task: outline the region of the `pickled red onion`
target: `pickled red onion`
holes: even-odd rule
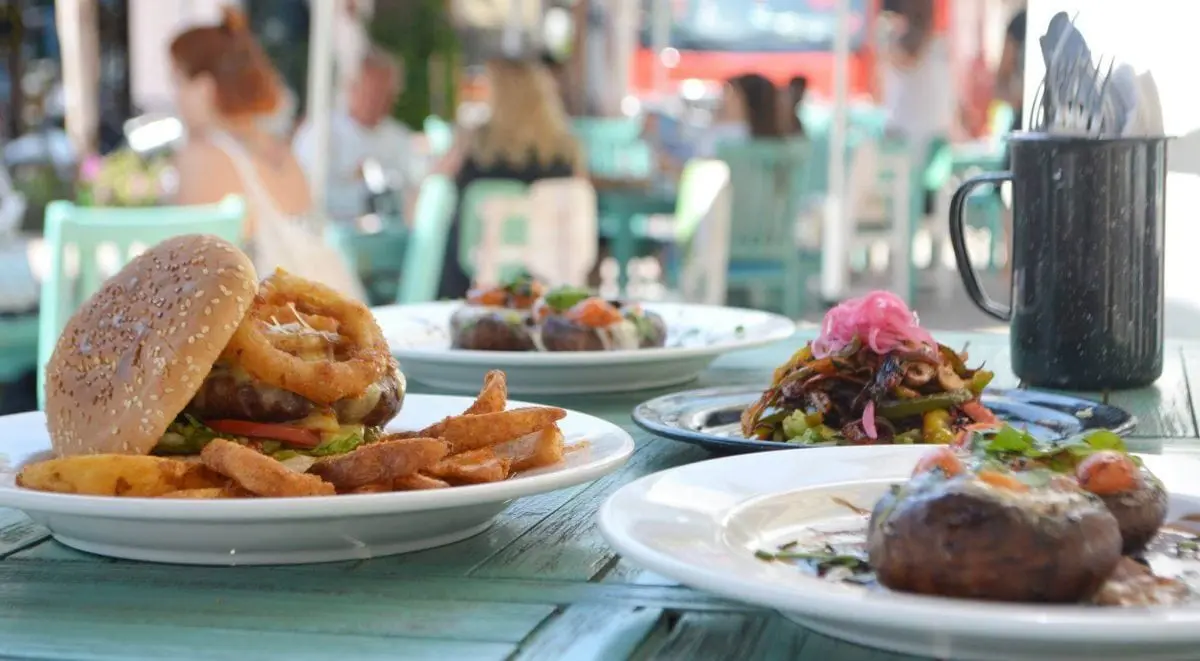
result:
[[[869,399],[864,409],[862,421],[864,431],[869,439],[874,440],[878,438],[878,433],[875,418],[875,402]]]
[[[877,354],[882,355],[903,348],[937,347],[932,336],[918,325],[917,315],[895,294],[885,291],[874,291],[862,297],[845,301],[828,311],[824,318],[820,334],[812,343],[812,352],[815,358],[822,358],[838,352],[858,340]]]

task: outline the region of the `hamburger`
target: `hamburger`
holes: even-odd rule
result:
[[[46,366],[45,409],[52,446],[58,456],[104,453],[186,456],[197,454],[214,438],[230,439],[285,462],[311,463],[312,458],[342,454],[373,440],[400,411],[407,384],[394,359],[383,350],[377,380],[335,401],[319,403],[297,393],[304,384],[272,385],[253,375],[256,370],[247,352],[226,350],[241,326],[261,300],[259,279],[249,258],[229,242],[208,235],[185,235],[163,241],[131,261],[84,303],[67,323]],[[261,328],[278,351],[310,362],[343,360],[346,339],[333,330],[315,328],[306,322],[299,303],[292,318],[272,319]],[[342,300],[343,306],[364,318],[376,334],[379,330],[365,305]]]

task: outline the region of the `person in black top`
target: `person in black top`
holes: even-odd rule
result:
[[[1022,9],[1016,13],[1007,26],[1005,40],[998,69],[995,78],[995,98],[1008,104],[1013,110],[1012,132],[1021,129],[1023,121],[1024,63],[1026,28],[1026,10]],[[1006,236],[1011,240],[1012,214],[1011,209],[1003,207],[1002,218]],[[1011,259],[1005,263],[1001,274],[1006,280],[1011,274]],[[1003,160],[1006,169],[1010,166],[1011,155],[1006,145]],[[994,190],[997,196],[1001,195],[1001,186],[996,186]]]
[[[491,115],[485,124],[468,134],[460,135],[452,149],[452,157],[444,160],[442,171],[454,175],[459,195],[459,205],[455,212],[448,238],[438,298],[463,298],[472,283],[459,262],[459,242],[463,194],[472,182],[482,179],[503,179],[531,183],[544,179],[586,176],[584,152],[571,131],[561,98],[552,77],[541,63],[499,59],[488,62],[488,75],[491,94]]]
[[[1013,130],[1017,130],[1022,126],[1024,78],[1023,80],[1026,27],[1026,10],[1021,10],[1015,14],[1007,26],[1005,40],[995,80],[995,97],[1011,106],[1014,112]]]

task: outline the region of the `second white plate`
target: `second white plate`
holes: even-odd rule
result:
[[[635,449],[632,438],[617,425],[573,411],[559,422],[569,448],[562,463],[523,473],[503,482],[421,491],[322,497],[191,500],[101,497],[40,492],[16,487],[15,477],[23,463],[48,457],[50,445],[41,411],[0,417],[0,437],[5,439],[3,464],[0,468],[0,505],[23,510],[33,521],[45,526],[59,542],[84,551],[132,560],[201,565],[292,564],[365,559],[439,546],[464,539],[485,530],[512,499],[550,491],[593,480],[620,467]],[[465,397],[410,394],[390,429],[418,429],[466,409],[474,399]],[[510,401],[510,408],[532,405]]]
[[[509,392],[521,394],[572,394],[614,392],[665,387],[686,383],[696,378],[712,361],[722,354],[784,340],[795,334],[795,323],[781,315],[746,309],[679,303],[646,303],[645,308],[662,315],[668,330],[668,340],[665,348],[598,352],[498,352],[451,349],[448,319],[463,302],[446,301],[433,303],[377,307],[372,310],[405,374],[412,380],[453,391],[475,392],[487,371],[499,368],[507,373]]]
[[[837,497],[869,509],[891,484],[907,479],[917,459],[929,451],[929,446],[873,446],[812,449],[804,452],[768,452],[704,461],[649,475],[621,488],[601,506],[599,529],[618,552],[632,562],[690,586],[754,604],[779,609],[815,631],[869,646],[929,657],[994,661],[1053,659],[1063,661],[1195,659],[1200,639],[1200,607],[1158,608],[1108,608],[1062,605],[1008,604],[930,597],[877,590],[817,579],[786,563],[766,562],[754,557],[755,550],[772,549],[813,529],[843,530],[856,516],[832,499]],[[1144,456],[1145,462],[1172,494],[1169,520],[1200,512],[1200,462],[1181,456]]]

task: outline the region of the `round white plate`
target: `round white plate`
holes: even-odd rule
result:
[[[868,646],[942,659],[1000,661],[1036,659],[1076,660],[1121,659],[1195,659],[1200,641],[1200,607],[1143,609],[1004,604],[911,595],[833,583],[806,576],[795,566],[756,559],[754,550],[773,549],[815,526],[830,526],[856,517],[830,498],[835,495],[868,509],[891,483],[905,480],[919,457],[929,450],[921,446],[875,446],[814,449],[806,452],[756,453],[695,463],[644,477],[620,489],[605,502],[599,513],[599,529],[617,551],[631,561],[684,584],[757,605],[776,608],[815,631]],[[1200,461],[1178,456],[1144,456],[1147,466],[1163,480],[1171,494],[1171,518],[1200,512]]]
[[[503,482],[421,491],[320,497],[193,500],[103,497],[48,493],[19,488],[14,480],[23,463],[48,457],[50,448],[43,413],[34,412],[0,417],[0,437],[5,439],[0,476],[0,505],[20,509],[63,544],[92,553],[143,561],[206,565],[293,564],[365,559],[429,548],[461,540],[485,530],[512,499],[555,490],[596,479],[622,466],[634,449],[633,439],[615,424],[573,411],[559,422],[568,450],[562,463],[523,473]],[[474,400],[464,397],[409,394],[390,430],[418,429],[450,415],[461,413]],[[531,405],[512,401],[509,408]]]
[[[644,307],[663,316],[669,333],[666,348],[601,352],[499,352],[463,350],[450,348],[449,319],[462,301],[441,302],[377,307],[372,310],[408,378],[443,389],[476,392],[487,370],[498,369],[506,371],[509,392],[524,394],[569,394],[615,392],[680,385],[696,378],[714,359],[723,354],[787,339],[795,333],[795,322],[779,315],[747,309],[676,303],[646,303]],[[581,369],[586,369],[586,378],[581,378]]]

